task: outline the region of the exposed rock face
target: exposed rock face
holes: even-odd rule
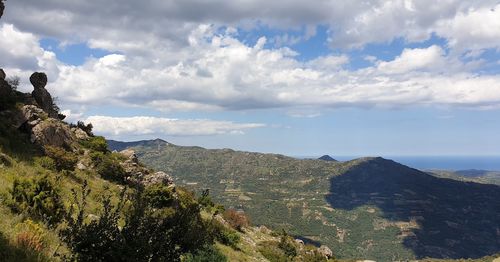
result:
[[[318,247],[318,252],[328,258],[329,258],[333,257],[333,253],[331,249],[328,247],[324,245],[322,245],[322,247],[321,245],[319,249]]]
[[[76,136],[77,139],[84,140],[89,139],[89,135],[83,130],[79,128],[75,127],[77,128],[71,128],[72,133]]]
[[[141,184],[145,186],[148,186],[156,184],[160,184],[169,186],[174,184],[173,178],[169,175],[164,172],[159,171],[152,174],[149,174],[143,177]]]
[[[35,72],[30,76],[30,81],[34,87],[34,92],[33,90],[32,95],[40,108],[41,108],[48,113],[49,117],[56,118],[58,117],[58,112],[54,108],[54,103],[52,97],[49,92],[45,88],[47,81],[47,77],[45,73]]]
[[[124,150],[119,153],[128,159],[121,163],[120,164],[124,169],[126,173],[126,180],[130,182],[135,184],[139,184],[143,186],[148,186],[156,184],[160,184],[169,186],[173,186],[174,182],[172,177],[164,172],[156,172],[154,173],[140,164],[134,150],[129,149]]]
[[[44,120],[48,118],[48,115],[41,109],[33,105],[27,105],[22,107],[21,111],[18,115],[15,122],[16,127],[18,128],[23,125],[24,125],[28,128],[28,132],[30,130]]]
[[[31,135],[31,141],[42,146],[48,145],[67,148],[71,148],[73,143],[75,140],[69,126],[60,121],[55,119],[50,118],[41,122],[32,128]]]
[[[0,103],[2,103],[4,103],[3,100],[10,96],[12,92],[12,89],[5,79],[6,76],[4,71],[2,70],[4,69],[0,69]],[[2,105],[0,104],[0,110],[2,107]]]

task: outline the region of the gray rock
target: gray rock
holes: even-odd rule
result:
[[[121,154],[129,160],[135,163],[138,163],[138,159],[136,155],[134,150],[130,149],[126,149],[121,151],[120,150],[120,155]]]
[[[71,130],[77,139],[82,140],[90,139],[89,138],[89,137],[87,133],[81,129],[76,127],[77,128],[71,128]]]
[[[141,184],[145,186],[148,186],[158,184],[169,186],[174,184],[174,181],[172,177],[164,172],[159,171],[154,173],[145,175],[142,179]]]
[[[333,257],[333,253],[331,249],[327,246],[323,245],[321,245],[319,249],[318,247],[318,252],[327,258],[329,258]]]
[[[45,88],[46,85],[48,80],[47,81],[47,76],[45,73],[41,72],[34,72],[30,77],[30,81],[32,85],[33,85],[35,89],[40,89]]]
[[[32,95],[39,107],[48,113],[49,117],[56,118],[58,117],[58,112],[54,108],[54,103],[52,97],[49,92],[45,88],[47,81],[47,77],[45,73],[35,72],[30,76],[30,81],[34,87],[34,92],[33,90]]]
[[[5,80],[6,76],[6,75],[3,69],[0,68],[0,80]]]
[[[32,142],[42,146],[46,146],[47,145],[59,147],[72,148],[73,144],[75,140],[69,126],[60,121],[55,119],[50,118],[41,122],[32,128],[31,135],[31,140]]]

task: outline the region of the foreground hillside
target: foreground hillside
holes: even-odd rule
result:
[[[388,261],[429,257],[436,258],[478,258],[500,252],[500,186],[471,183],[438,178],[383,158],[366,158],[345,162],[314,160],[300,160],[280,155],[240,152],[227,149],[209,150],[198,147],[181,147],[159,140],[128,143],[110,142],[111,147],[120,150],[132,146],[139,157],[146,165],[173,174],[177,183],[197,191],[208,187],[212,195],[224,205],[244,210],[250,217],[253,223],[268,225],[274,228],[283,228],[294,234],[303,236],[305,241],[327,244],[340,258],[358,258]]]

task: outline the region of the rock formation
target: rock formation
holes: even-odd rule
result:
[[[156,184],[160,184],[170,186],[174,186],[173,178],[169,175],[163,172],[153,172],[140,164],[137,157],[135,153],[132,149],[126,149],[120,152],[126,159],[124,162],[120,163],[125,171],[126,175],[126,180],[134,184],[139,184],[143,186],[148,186]]]
[[[331,249],[327,246],[323,245],[322,244],[318,250],[318,252],[327,258],[331,258],[333,257],[333,253]]]
[[[2,68],[1,70],[0,68],[0,109],[5,109],[7,108],[6,103],[8,103],[9,97],[10,97],[12,93],[12,89],[11,87],[5,79],[6,77],[6,75]]]
[[[49,92],[45,88],[47,81],[47,77],[45,73],[35,72],[30,76],[30,81],[34,88],[32,95],[39,107],[45,111],[50,117],[54,118],[58,118],[58,112],[54,108],[54,103],[52,97]]]

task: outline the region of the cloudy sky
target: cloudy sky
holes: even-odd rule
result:
[[[45,71],[49,78],[48,90],[55,96],[70,121],[81,119],[94,124],[96,133],[126,141],[159,137],[178,144],[313,156],[326,153],[334,155],[500,155],[500,1],[432,0],[357,1],[249,0],[106,0],[9,0],[0,23],[0,65],[8,74],[22,77],[22,90],[32,90],[27,79],[32,71]]]

